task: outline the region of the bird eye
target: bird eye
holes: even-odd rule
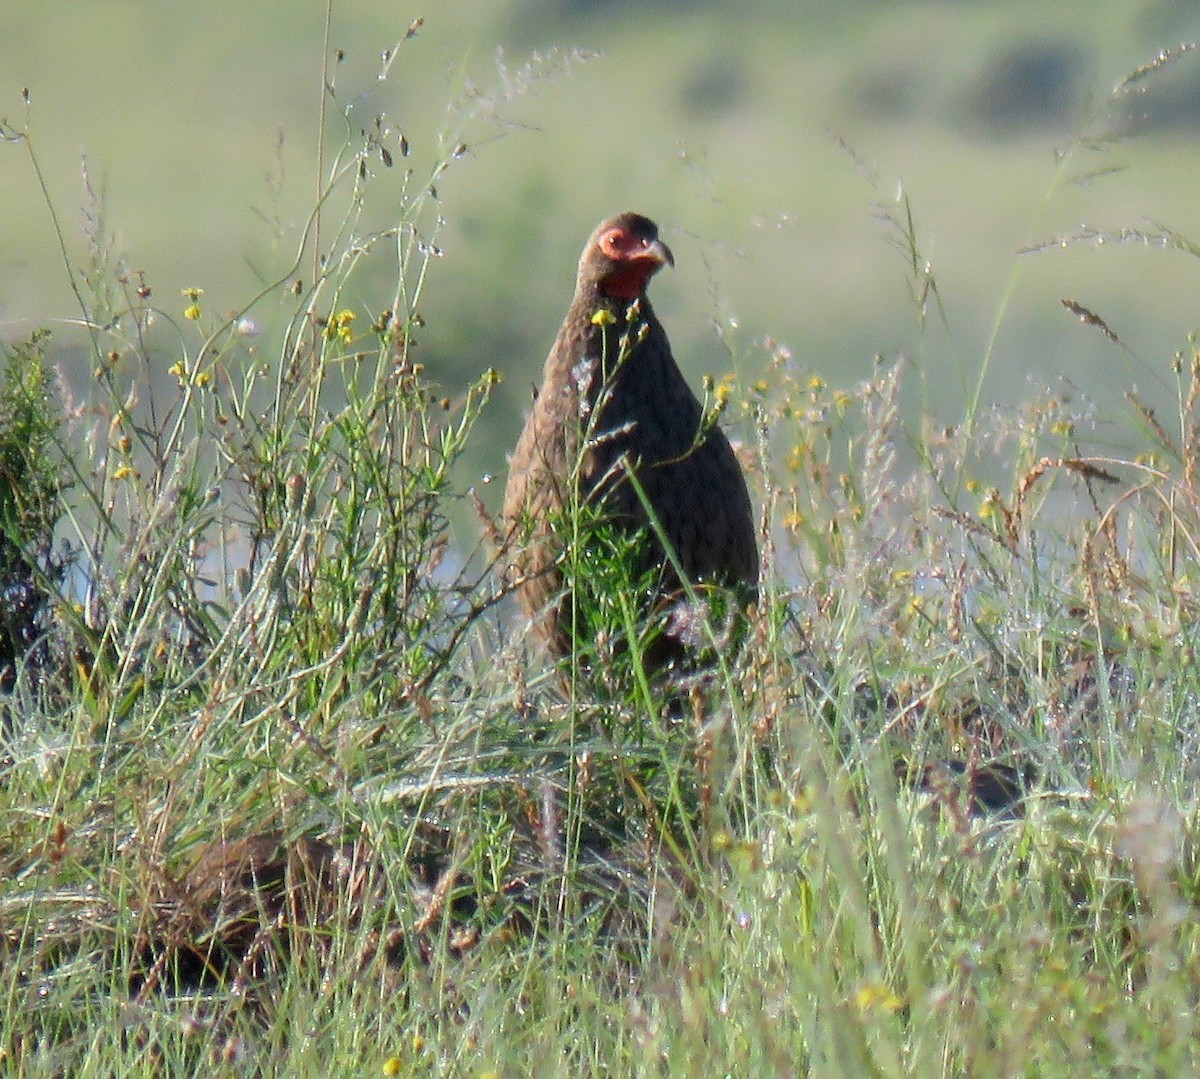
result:
[[[625,260],[636,257],[652,246],[655,238],[637,234],[626,229],[620,228],[613,228],[602,236],[600,243],[601,249],[608,257],[618,260]]]

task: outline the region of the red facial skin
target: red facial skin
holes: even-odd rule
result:
[[[616,227],[600,236],[599,245],[602,253],[614,262],[615,267],[601,282],[602,289],[609,297],[625,301],[632,301],[642,294],[652,276],[665,264],[674,265],[673,255],[668,247],[655,237],[639,235],[628,229]]]

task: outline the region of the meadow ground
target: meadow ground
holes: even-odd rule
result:
[[[770,338],[730,353],[751,372],[713,380],[707,398],[737,435],[762,520],[763,588],[740,641],[721,616],[695,628],[711,657],[707,675],[663,687],[599,633],[556,672],[528,648],[493,567],[495,522],[457,477],[502,382],[481,368],[463,389],[444,390],[421,363],[422,311],[438,288],[440,200],[428,189],[460,159],[453,139],[427,175],[411,176],[398,203],[376,180],[400,145],[386,125],[349,132],[321,161],[326,186],[296,240],[294,261],[230,312],[199,288],[161,289],[112,250],[98,193],[81,242],[50,197],[75,311],[53,334],[89,358],[86,385],[63,386],[40,333],[8,348],[0,400],[3,733],[0,751],[0,1056],[13,1075],[311,1074],[602,1075],[1189,1075],[1199,1054],[1196,586],[1200,505],[1196,476],[1200,356],[1187,341],[1152,367],[1174,406],[1153,408],[1133,391],[1108,414],[1068,387],[1033,389],[1014,407],[993,407],[976,370],[959,420],[900,407],[929,378],[918,359],[882,356],[862,381],[831,384]],[[943,296],[904,198],[885,221],[905,249],[915,322],[934,322]],[[618,557],[586,566],[601,613],[623,632],[629,586]],[[1098,350],[1128,348],[1102,315],[1081,304],[1068,311]],[[37,133],[9,125],[10,147],[39,175]],[[1167,259],[1195,256],[1194,247],[1162,226]],[[392,221],[366,227],[384,190]]]

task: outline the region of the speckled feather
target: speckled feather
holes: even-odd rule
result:
[[[704,411],[673,358],[667,337],[643,291],[656,266],[644,271],[630,322],[630,300],[611,294],[613,277],[626,271],[600,248],[602,237],[616,229],[657,242],[656,226],[638,214],[623,214],[601,223],[587,243],[581,258],[574,297],[545,364],[541,389],[511,458],[503,509],[511,549],[509,573],[521,583],[517,594],[538,635],[553,654],[565,654],[570,646],[562,579],[555,564],[563,546],[552,528],[572,501],[572,473],[576,471],[580,498],[601,503],[612,520],[646,532],[645,559],[661,568],[660,599],[678,592],[680,583],[648,525],[644,507],[633,486],[624,477],[625,462],[630,463],[689,581],[743,586],[752,595],[759,569],[753,514],[743,474],[726,436],[714,425],[696,446]]]

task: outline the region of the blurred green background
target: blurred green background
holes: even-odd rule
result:
[[[1200,31],[1200,8],[1173,0],[710,2],[675,0],[443,0],[438,4],[337,0],[328,44],[340,50],[327,147],[340,143],[340,104],[365,128],[378,113],[407,138],[418,177],[459,140],[469,147],[438,182],[444,226],[423,309],[422,359],[437,379],[455,389],[494,365],[506,376],[466,482],[502,468],[570,294],[580,245],[599,218],[630,207],[658,219],[678,265],[656,280],[652,295],[691,379],[740,367],[752,378],[764,335],[789,346],[800,369],[852,388],[878,354],[910,357],[921,373],[929,407],[948,424],[961,419],[1001,313],[982,401],[1004,407],[1063,377],[1110,418],[1130,385],[1165,403],[1171,358],[1195,325],[1200,261],[1184,252],[1135,243],[1078,244],[1020,256],[1019,248],[1080,230],[1170,227],[1200,243],[1200,54],[1181,55],[1114,102],[1109,92],[1127,73]],[[211,311],[234,311],[288,264],[315,196],[325,6],[316,0],[189,4],[144,0],[0,1],[0,118],[31,129],[52,199],[63,215],[73,262],[83,264],[81,157],[106,196],[106,226],[164,306],[179,305],[179,289],[200,286]],[[37,325],[76,314],[38,181],[20,144],[0,145],[0,335],[14,341]],[[930,261],[949,322],[920,328],[907,260],[888,215],[903,214],[898,190],[910,198],[922,257]],[[1065,296],[1099,313],[1128,346],[1117,347],[1060,307]],[[86,380],[90,362],[68,330],[56,336],[72,379]],[[380,82],[381,56],[419,15],[426,21]],[[377,294],[367,273],[351,306],[383,306],[388,268],[381,259]],[[376,209],[399,195],[403,168],[379,169]],[[1135,439],[1128,424],[1099,438]],[[1056,154],[1087,137],[1061,164]]]

